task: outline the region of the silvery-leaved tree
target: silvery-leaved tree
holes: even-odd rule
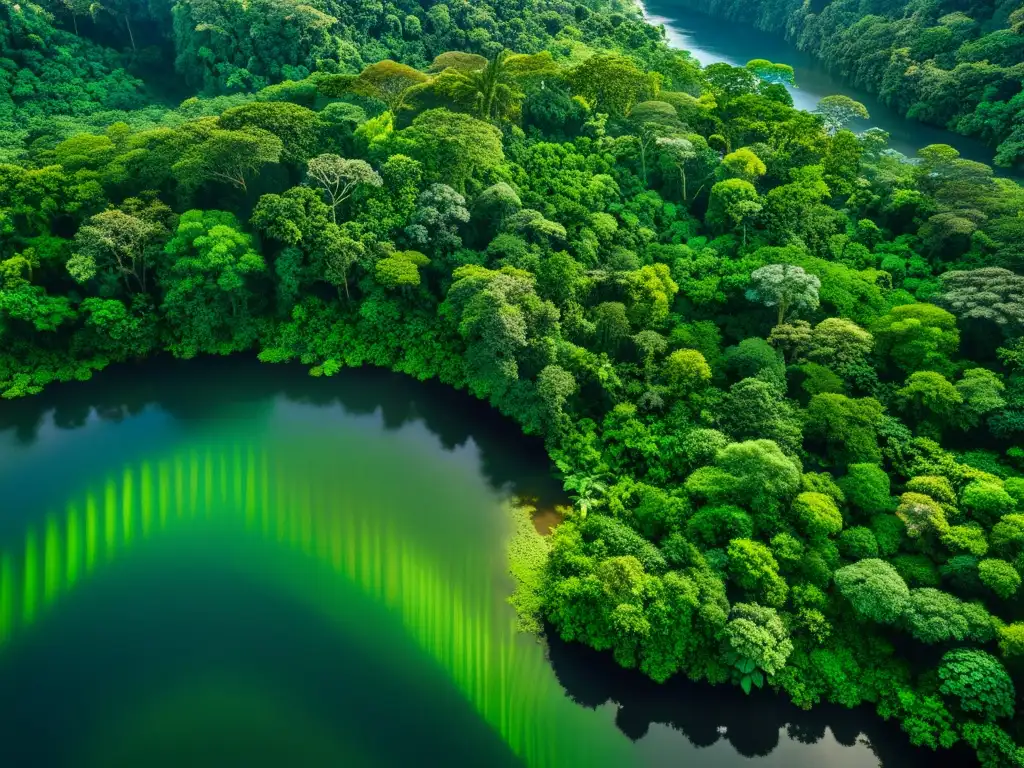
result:
[[[777,325],[781,325],[790,313],[802,310],[812,310],[819,306],[819,291],[821,283],[819,278],[806,272],[802,267],[785,264],[772,264],[757,269],[751,275],[751,286],[745,294],[748,299],[766,306],[777,308]]]

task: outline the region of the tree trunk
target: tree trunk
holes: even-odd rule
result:
[[[133,52],[137,50],[128,14],[126,13],[124,17],[129,34],[133,50]]]
[[[484,95],[483,106],[483,119],[488,122],[490,122],[493,109],[494,95],[494,88],[489,85],[487,91]]]
[[[685,170],[681,165],[680,169],[682,188],[682,197],[684,203],[688,202],[687,197],[687,182]]]

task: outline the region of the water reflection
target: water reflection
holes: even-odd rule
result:
[[[486,404],[436,382],[419,382],[409,377],[370,367],[328,378],[311,378],[304,366],[263,365],[250,356],[183,361],[161,358],[143,363],[118,365],[99,375],[100,381],[52,386],[36,397],[0,403],[0,474],[4,470],[5,446],[7,440],[26,449],[44,437],[58,443],[62,433],[86,427],[92,419],[116,425],[154,410],[171,417],[178,427],[230,420],[246,423],[267,418],[280,401],[323,407],[340,405],[346,414],[380,417],[384,429],[393,430],[418,422],[448,451],[469,446],[481,459],[483,473],[494,488],[536,499],[546,509],[565,499],[539,438],[524,436],[516,424],[498,414]]]
[[[581,705],[595,710],[612,702],[617,706],[615,721],[617,728],[636,743],[647,765],[671,765],[677,753],[672,741],[656,733],[661,725],[685,736],[689,743],[704,750],[725,743],[745,758],[766,758],[775,754],[781,765],[815,765],[811,755],[794,753],[791,743],[826,746],[830,741],[838,747],[826,750],[828,766],[862,766],[872,764],[911,768],[933,766],[940,757],[944,768],[967,768],[978,765],[972,753],[960,749],[938,754],[913,748],[896,725],[884,723],[867,707],[850,710],[827,703],[806,711],[768,690],[755,690],[748,697],[737,688],[694,683],[679,677],[660,685],[618,665],[610,655],[561,641],[553,631],[548,632],[549,657],[558,679],[570,697]],[[728,765],[719,755],[707,765]]]

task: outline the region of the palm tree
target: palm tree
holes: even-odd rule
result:
[[[453,76],[456,80],[455,94],[472,100],[475,116],[491,123],[515,114],[524,95],[519,89],[508,61],[514,56],[510,51],[503,50],[489,60],[486,67],[474,70],[454,72]]]
[[[603,475],[573,474],[565,477],[564,486],[571,491],[575,506],[579,511],[582,518],[586,518],[589,511],[603,503],[603,497],[607,492],[608,488],[606,483],[602,480]]]

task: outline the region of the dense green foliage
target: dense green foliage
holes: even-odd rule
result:
[[[719,17],[754,25],[766,31],[782,35],[854,85],[879,95],[883,102],[911,118],[977,137],[997,150],[995,163],[1010,168],[1024,161],[1024,10],[1016,2],[936,0],[866,2],[855,0],[686,0],[682,4]]]
[[[658,31],[642,23],[635,13],[611,14],[619,0],[596,0],[579,6],[555,0],[449,0],[428,5],[411,0],[314,1],[278,0],[170,0],[90,2],[67,0],[15,3],[5,0],[0,6],[0,160],[24,157],[27,146],[51,149],[59,140],[122,120],[137,129],[180,126],[183,121],[206,114],[219,114],[224,108],[248,99],[253,91],[284,81],[300,81],[312,74],[357,75],[372,63],[383,70],[364,84],[386,80],[396,60],[423,70],[445,52],[470,50],[491,57],[505,48],[530,54],[550,47],[569,61],[587,56],[586,42],[607,50],[648,51],[647,63],[654,68],[674,68],[683,76],[689,70],[663,54]],[[265,92],[265,99],[312,101],[316,93],[310,84],[282,87]],[[169,100],[197,94],[225,97],[206,105],[191,100],[173,109]],[[452,89],[452,79],[445,78],[444,88]]]
[[[898,719],[914,743],[938,749],[965,740],[988,766],[1024,765],[1012,700],[1023,673],[1024,628],[1017,598],[1024,568],[1024,218],[1024,190],[941,144],[922,149],[915,165],[887,151],[883,132],[855,135],[841,126],[857,107],[835,100],[815,115],[795,110],[782,84],[793,72],[768,61],[700,68],[637,18],[604,9],[441,5],[406,9],[388,44],[341,37],[311,10],[282,18],[261,10],[269,38],[314,47],[299,54],[265,44],[243,78],[225,49],[202,54],[203,69],[179,46],[177,65],[197,87],[222,95],[108,120],[97,111],[20,146],[17,163],[0,164],[0,389],[8,399],[163,350],[183,358],[256,349],[264,362],[300,361],[318,376],[369,363],[470,390],[544,438],[575,505],[544,548],[522,549],[520,610],[540,614],[564,637],[603,649],[658,681],[674,676],[783,691],[800,705],[872,703],[883,717]],[[232,7],[238,30],[261,5]],[[303,18],[320,32],[297,36],[289,26]],[[355,50],[344,63],[319,49]],[[199,5],[177,4],[175,22]],[[100,56],[92,77],[108,77]],[[33,57],[40,68],[62,57]],[[22,34],[14,48],[38,44]]]

